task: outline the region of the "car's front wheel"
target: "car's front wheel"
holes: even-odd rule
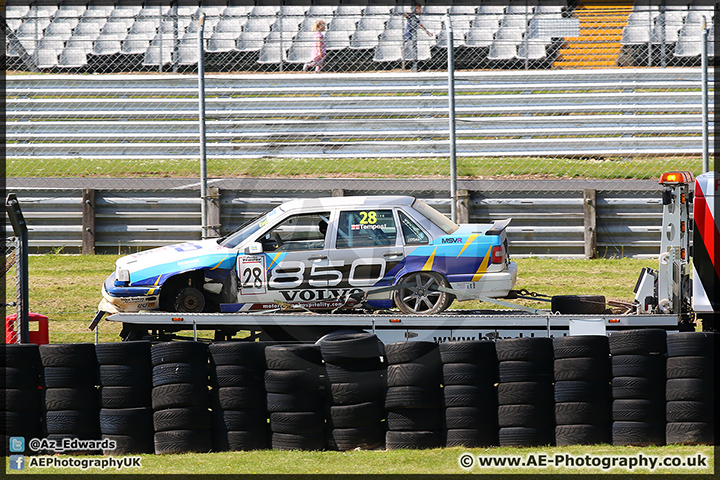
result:
[[[178,293],[174,303],[174,308],[176,312],[191,313],[195,313],[202,312],[205,306],[205,297],[201,291],[193,287],[186,287],[181,289]]]
[[[407,275],[401,279],[400,284],[405,285],[394,292],[394,301],[396,305],[403,313],[410,314],[434,314],[442,312],[449,306],[452,301],[452,295],[446,292],[439,290],[439,287],[447,287],[448,283],[442,275],[432,272],[416,272]]]

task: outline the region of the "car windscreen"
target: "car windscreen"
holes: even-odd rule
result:
[[[434,224],[440,228],[447,234],[451,234],[459,228],[460,226],[421,200],[416,199],[412,204],[413,208]]]
[[[282,211],[279,206],[267,214],[255,219],[219,242],[223,247],[230,248],[234,248],[236,247],[263,227],[267,225],[270,218],[277,213],[283,212]]]

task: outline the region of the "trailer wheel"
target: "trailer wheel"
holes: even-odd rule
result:
[[[449,306],[452,301],[452,296],[446,292],[440,291],[439,286],[448,287],[448,284],[444,277],[434,272],[414,272],[402,278],[400,282],[406,286],[395,291],[394,296],[394,302],[398,308],[404,313],[409,314],[436,314],[442,312]]]
[[[606,298],[601,295],[556,295],[551,298],[551,311],[563,314],[600,314],[605,313]]]

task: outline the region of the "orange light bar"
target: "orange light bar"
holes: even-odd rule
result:
[[[620,323],[620,319],[608,319],[608,323]]]
[[[661,175],[659,182],[661,184],[687,184],[693,182],[694,178],[691,172],[685,171],[680,171],[676,172],[668,172]]]
[[[399,319],[389,319],[390,323],[401,323],[401,320]]]
[[[173,316],[172,321],[176,322],[179,321],[183,321],[183,318],[181,317],[174,317]]]

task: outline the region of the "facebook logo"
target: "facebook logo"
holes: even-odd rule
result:
[[[16,452],[16,453],[25,451],[25,441],[24,437],[10,437],[10,451],[12,452]]]
[[[25,464],[25,462],[24,455],[11,455],[9,459],[10,461],[10,469],[13,470],[24,470]]]

